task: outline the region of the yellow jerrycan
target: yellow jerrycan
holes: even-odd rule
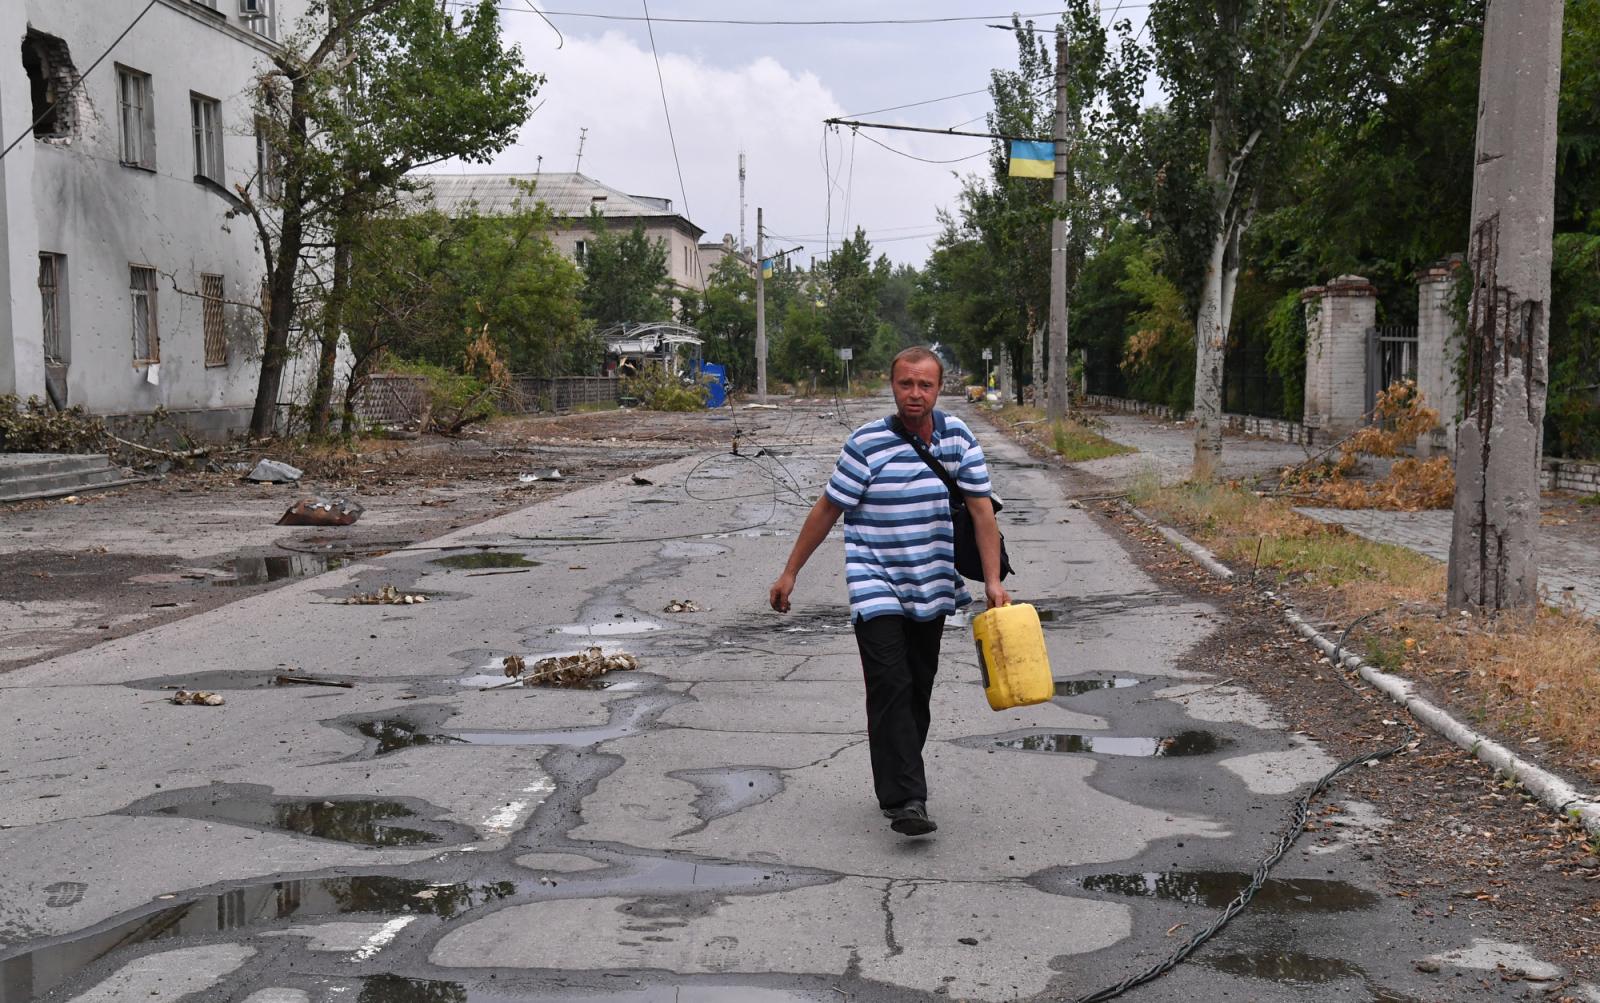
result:
[[[1049,701],[1055,694],[1053,677],[1048,661],[1044,637],[1037,611],[1031,604],[1014,603],[1006,606],[988,609],[973,618],[972,627],[985,694],[991,708],[996,711]]]

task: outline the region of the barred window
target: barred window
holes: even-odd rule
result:
[[[201,282],[203,317],[205,365],[210,367],[227,365],[227,349],[224,330],[224,279],[222,275],[202,274]]]
[[[157,319],[157,274],[154,268],[137,265],[130,265],[130,290],[133,343],[133,360],[135,364],[159,363],[159,337]]]
[[[62,290],[65,266],[65,255],[42,252],[39,256],[39,271],[38,284],[41,296],[43,328],[43,345],[45,361],[50,364],[64,364],[66,360],[63,326],[63,305]]]

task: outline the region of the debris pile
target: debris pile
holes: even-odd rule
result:
[[[701,612],[702,608],[698,606],[696,602],[690,599],[684,599],[680,600],[672,600],[662,611],[666,613],[684,613]]]
[[[171,703],[178,705],[220,706],[226,702],[220,694],[207,691],[179,689],[170,698]]]
[[[635,655],[621,652],[607,656],[599,646],[592,646],[575,655],[546,657],[533,662],[530,668],[522,657],[514,655],[506,656],[502,661],[504,673],[524,685],[545,685],[563,687],[576,686],[612,671],[629,671],[638,669],[639,663]]]
[[[345,604],[372,605],[393,605],[422,603],[428,601],[428,597],[423,594],[400,593],[393,585],[387,584],[375,592],[358,594],[344,599]]]
[[[329,499],[321,497],[301,499],[290,507],[278,521],[278,525],[315,526],[347,526],[357,522],[364,510],[361,504],[342,498]]]

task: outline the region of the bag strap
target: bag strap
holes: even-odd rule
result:
[[[952,508],[965,505],[965,496],[960,490],[955,480],[944,466],[934,457],[918,437],[905,428],[898,415],[894,415],[889,418],[889,427],[912,446],[921,458],[944,482],[949,492]]]

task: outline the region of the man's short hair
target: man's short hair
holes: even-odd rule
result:
[[[901,350],[892,360],[890,370],[891,381],[894,379],[896,368],[903,361],[911,364],[932,361],[937,365],[939,374],[939,383],[943,382],[944,370],[942,360],[938,354],[923,346],[913,346]]]

